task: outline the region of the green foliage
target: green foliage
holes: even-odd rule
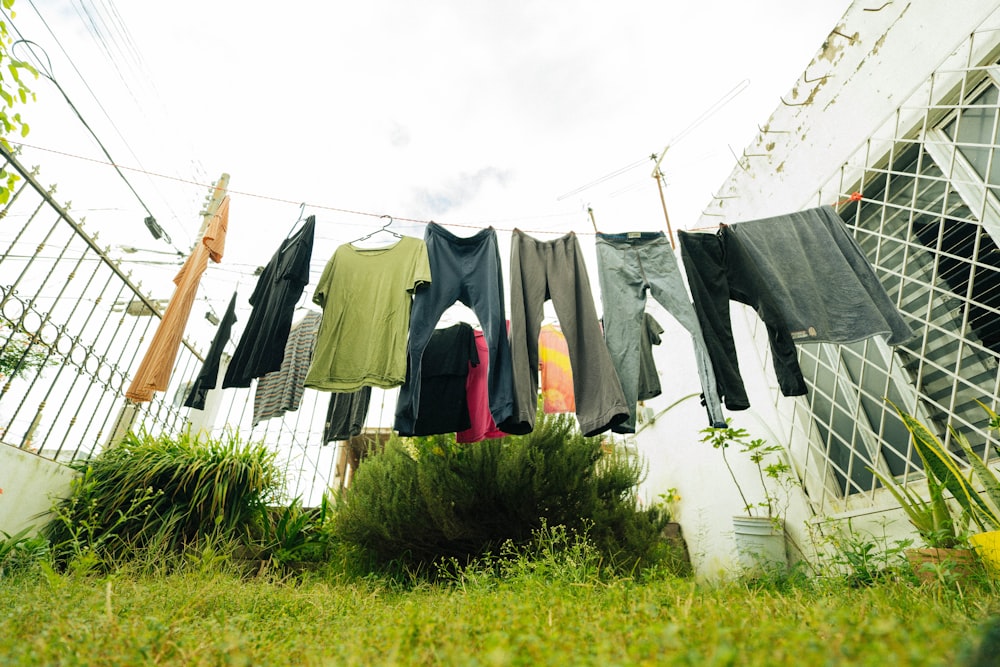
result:
[[[7,150],[11,149],[6,136],[16,133],[23,137],[28,134],[29,127],[18,112],[12,114],[11,110],[16,103],[25,104],[29,99],[34,101],[35,97],[22,78],[23,73],[27,73],[37,78],[37,71],[29,64],[12,58],[9,50],[13,40],[4,21],[0,19],[0,102],[0,145]],[[0,167],[0,206],[9,200],[19,177],[11,171]],[[13,17],[13,9],[14,0],[2,0],[3,7]]]
[[[787,492],[790,486],[794,484],[789,464],[775,456],[783,452],[780,446],[768,443],[763,439],[751,439],[748,432],[742,428],[734,429],[727,423],[727,427],[707,427],[701,430],[703,437],[700,441],[710,443],[713,448],[720,450],[724,462],[744,504],[744,511],[750,516],[765,516],[772,519],[780,519],[781,499],[772,489],[776,486]],[[747,455],[756,468],[764,500],[750,503],[726,456],[726,450],[732,445],[739,445],[741,454]],[[771,480],[771,486],[764,480]]]
[[[954,516],[945,496],[942,484],[935,477],[928,477],[927,482],[930,499],[926,500],[908,487],[897,483],[872,468],[868,468],[894,496],[927,546],[934,548],[955,548],[966,540],[959,520]]]
[[[29,526],[12,535],[4,531],[0,531],[0,535],[4,536],[0,540],[0,579],[8,575],[22,571],[47,560],[49,554],[48,541],[43,537],[30,535],[34,530],[34,526]]]
[[[834,551],[823,569],[826,575],[842,577],[849,586],[854,588],[872,586],[883,582],[899,580],[910,570],[903,552],[913,544],[910,540],[898,540],[891,542],[884,536],[876,536],[869,533],[852,529],[849,521],[847,528],[838,530],[832,535],[831,540]]]
[[[569,415],[540,415],[532,434],[467,445],[456,444],[452,435],[431,436],[406,443],[391,439],[383,452],[365,460],[339,504],[335,518],[335,533],[347,543],[361,547],[382,563],[396,562],[410,568],[423,568],[443,558],[465,563],[487,552],[495,552],[505,543],[525,545],[542,526],[563,526],[572,533],[586,532],[610,566],[625,568],[641,566],[658,558],[661,544],[659,533],[666,521],[659,509],[637,510],[635,487],[644,473],[638,458],[619,449],[605,450],[599,438],[584,438]]]
[[[15,378],[26,373],[32,369],[40,368],[57,363],[52,350],[38,339],[22,331],[13,331],[6,324],[0,323],[0,369],[0,378]]]
[[[304,562],[316,563],[329,558],[333,546],[332,525],[332,505],[328,497],[324,495],[319,508],[303,508],[300,498],[295,498],[286,506],[274,507],[260,506],[258,520],[253,534],[248,537],[248,544],[262,559],[268,559],[279,567],[287,567]]]
[[[209,535],[241,537],[251,532],[262,506],[279,491],[281,476],[274,463],[274,454],[261,444],[243,443],[234,434],[222,439],[202,439],[185,432],[176,438],[130,433],[121,443],[90,460],[73,464],[81,474],[73,483],[71,495],[54,506],[54,519],[44,526],[42,534],[51,541],[58,563],[76,562],[85,569],[136,556],[139,551],[153,548],[175,553]]]
[[[968,517],[982,530],[1000,530],[1000,481],[995,474],[972,449],[966,437],[952,428],[952,437],[960,446],[971,466],[971,471],[967,476],[958,466],[957,462],[935,435],[923,424],[913,416],[893,405],[912,437],[915,449],[923,462],[929,485],[947,489]],[[990,420],[990,426],[1000,422],[996,413],[980,402]],[[986,493],[982,496],[972,483],[975,476]]]
[[[668,577],[594,578],[586,563],[579,565],[571,542],[545,555],[533,573],[527,559],[511,566],[520,570],[505,580],[472,570],[459,580],[401,588],[377,577],[338,582],[315,573],[294,581],[269,577],[243,578],[224,569],[196,568],[139,576],[118,574],[101,579],[56,575],[49,579],[17,578],[3,581],[3,612],[0,617],[0,662],[12,665],[395,665],[653,665],[783,667],[807,665],[967,665],[961,654],[975,650],[986,630],[981,623],[1000,612],[994,587],[976,583],[959,592],[945,587],[918,587],[889,578],[869,587],[851,588],[835,582],[779,588],[738,583],[712,585]],[[996,664],[996,638],[976,665]]]

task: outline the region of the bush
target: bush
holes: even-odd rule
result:
[[[253,532],[253,523],[260,517],[260,508],[279,491],[282,476],[274,463],[274,455],[261,444],[243,443],[234,434],[224,439],[203,439],[186,432],[175,438],[130,433],[123,442],[90,460],[72,464],[80,474],[73,482],[71,494],[52,509],[56,517],[43,527],[42,534],[51,541],[57,563],[83,557],[102,563],[134,556],[140,550],[152,548],[176,552],[208,535],[225,538],[242,537]]]
[[[428,572],[435,561],[450,560],[467,563],[488,552],[499,553],[503,544],[525,545],[542,526],[563,526],[573,534],[585,534],[600,552],[606,564],[623,571],[660,560],[665,548],[659,534],[668,518],[657,509],[637,510],[635,488],[644,473],[639,459],[620,449],[606,449],[599,438],[583,438],[570,415],[540,415],[531,434],[467,445],[457,445],[452,434],[387,442],[385,450],[366,459],[341,499],[334,520],[335,534],[346,542],[361,548],[381,564],[394,563]]]

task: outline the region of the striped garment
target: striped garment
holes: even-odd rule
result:
[[[311,311],[291,328],[284,351],[284,356],[279,370],[266,374],[258,379],[254,400],[253,417],[254,427],[261,421],[282,415],[288,411],[296,411],[300,405],[303,393],[305,376],[311,363],[322,313]]]

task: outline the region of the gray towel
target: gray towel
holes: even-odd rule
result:
[[[900,344],[912,338],[914,333],[879,281],[871,265],[854,239],[847,231],[843,221],[832,208],[825,206],[775,217],[739,223],[730,226],[731,238],[737,241],[748,259],[757,265],[796,342],[850,343],[883,334],[891,345]]]

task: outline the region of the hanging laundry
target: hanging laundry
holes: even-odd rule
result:
[[[228,225],[229,199],[226,195],[207,226],[204,234],[174,279],[176,287],[173,295],[154,334],[153,338],[126,393],[126,397],[136,402],[147,402],[151,400],[154,392],[166,390],[187,322],[196,296],[199,283],[210,259],[217,264],[222,259]]]
[[[232,326],[237,320],[235,313],[235,309],[237,293],[234,292],[211,344],[201,370],[195,380],[188,395],[183,404],[186,407],[203,410],[209,390],[214,389],[217,385],[221,359],[224,349],[230,338]]]
[[[482,331],[475,330],[474,334],[478,357],[478,363],[470,363],[466,384],[466,391],[470,423],[470,428],[456,433],[456,442],[461,443],[471,443],[478,442],[484,439],[496,439],[505,437],[507,434],[497,428],[489,408],[488,380],[489,349]]]
[[[750,404],[740,372],[732,330],[729,301],[734,300],[752,307],[766,326],[774,371],[783,396],[805,395],[807,390],[798,361],[794,343],[766,282],[755,264],[741,250],[741,246],[732,240],[731,227],[725,226],[715,234],[678,232],[681,254],[696,311],[715,373],[718,392],[729,410],[746,410]]]
[[[611,430],[621,433],[634,433],[636,426],[636,408],[640,392],[640,364],[643,357],[643,336],[647,326],[644,317],[647,292],[669,312],[690,333],[699,377],[710,426],[725,426],[715,372],[699,319],[685,289],[678,265],[669,241],[662,232],[629,232],[596,235],[596,250],[604,313],[605,338],[629,406],[629,418]]]
[[[392,245],[380,248],[358,248],[349,243],[339,246],[326,265],[313,296],[313,302],[322,307],[323,315],[314,356],[305,381],[305,387],[326,391],[351,392],[366,386],[389,388],[402,384],[406,377],[406,347],[413,291],[432,281],[425,242],[414,237],[404,236]]]
[[[297,302],[309,280],[316,216],[309,216],[302,226],[286,237],[263,270],[249,299],[252,311],[224,378],[222,387],[249,387],[253,379],[280,369]]]
[[[304,382],[313,354],[320,322],[322,318],[320,312],[310,311],[298,322],[292,326],[286,344],[281,365],[278,371],[268,373],[258,379],[255,392],[252,423],[254,427],[261,421],[282,415],[286,412],[298,410],[304,391]]]
[[[575,413],[576,409],[573,388],[573,376],[565,337],[557,327],[551,324],[541,326],[539,337],[539,366],[543,412],[550,414],[561,413]]]
[[[877,335],[884,336],[891,345],[903,343],[915,336],[913,331],[879,280],[872,266],[838,214],[829,205],[789,214],[730,225],[730,233],[748,259],[755,264],[794,340],[798,342],[851,343]]]
[[[515,229],[511,241],[511,336],[515,406],[512,418],[497,425],[502,430],[516,435],[533,431],[538,397],[538,339],[541,327],[544,301],[551,298],[563,333],[566,338],[573,376],[577,418],[582,432],[587,436],[597,435],[627,420],[631,413],[599,325],[583,254],[573,232],[551,241],[539,241]]]
[[[424,350],[422,357],[423,370],[421,375],[420,402],[417,419],[412,429],[395,428],[403,436],[422,436],[463,431],[471,427],[466,386],[470,363],[479,361],[473,328],[468,323],[460,323],[450,327],[435,330]]]
[[[638,400],[643,401],[659,396],[662,392],[660,381],[652,351],[652,345],[661,345],[661,336],[664,332],[663,328],[647,311],[644,315],[644,324],[641,330],[638,384]]]
[[[484,333],[489,352],[488,390],[489,404],[494,421],[498,423],[510,417],[513,409],[513,392],[510,347],[507,331],[503,291],[503,280],[496,234],[494,228],[487,228],[470,237],[458,237],[433,221],[426,226],[424,238],[434,282],[414,295],[408,346],[409,377],[400,390],[395,412],[395,428],[402,433],[412,431],[421,405],[421,375],[426,365],[422,363],[422,356],[440,318],[447,308],[459,301],[473,310]]]
[[[365,386],[355,391],[346,393],[334,392],[330,396],[324,428],[323,444],[338,441],[345,441],[361,434],[370,407],[371,387]]]

